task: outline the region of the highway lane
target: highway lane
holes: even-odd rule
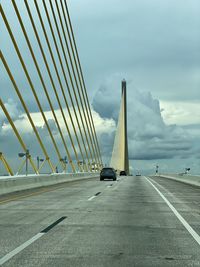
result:
[[[176,209],[185,219],[200,236],[200,187],[190,185],[175,181],[167,179],[154,176],[152,178],[156,187],[162,192],[173,205]]]
[[[174,207],[196,231],[197,235],[200,234],[199,227],[199,216],[198,209],[200,201],[200,189],[172,181],[158,178],[134,177],[119,177],[117,182],[109,181],[101,182],[97,179],[84,181],[79,181],[62,185],[62,187],[52,191],[17,199],[0,205],[0,262],[7,255],[7,260],[2,266],[104,266],[200,266],[200,247],[155,189],[150,182],[170,201]],[[49,226],[60,218],[64,219],[50,229]],[[17,254],[13,256],[9,253],[13,251]],[[24,247],[19,247],[24,244]]]

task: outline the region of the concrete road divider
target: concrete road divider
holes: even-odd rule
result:
[[[65,182],[67,182],[84,179],[91,178],[99,177],[99,173],[83,173],[67,174],[61,173],[63,174],[59,174],[55,173],[57,174],[41,175],[34,175],[22,176],[18,176],[0,177],[0,195],[6,194],[8,193],[20,191],[30,189],[57,184]]]
[[[160,177],[170,179],[181,182],[187,184],[198,186],[200,187],[200,176],[196,175],[191,175],[180,173],[182,174],[160,174],[155,176]]]

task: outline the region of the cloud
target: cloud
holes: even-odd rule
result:
[[[198,143],[199,142],[200,128],[194,125],[193,127],[183,127],[175,124],[167,125],[163,117],[163,111],[160,107],[160,103],[157,99],[153,98],[150,92],[141,92],[135,87],[130,79],[127,84],[127,98],[128,108],[127,106],[128,130],[129,158],[132,160],[154,160],[180,158],[187,158],[198,155],[200,147]],[[115,80],[119,78],[116,74],[103,84],[94,97],[93,103],[92,103],[94,110],[96,110],[103,119],[114,119],[117,123],[117,109],[119,113],[119,105],[120,93],[115,92],[117,90],[120,92],[120,88],[116,89],[115,84]],[[115,132],[114,131],[108,140],[106,152],[110,151],[109,156],[111,154]],[[105,133],[100,136],[100,144],[105,146]],[[165,107],[165,112],[170,112],[167,105]]]
[[[13,98],[8,98],[7,102],[5,103],[4,104],[10,116],[13,120],[19,119],[22,114],[22,112],[18,105],[19,104],[12,99]],[[0,125],[2,126],[7,120],[3,112],[3,110],[0,110]]]
[[[37,156],[44,157],[43,152],[37,140],[27,116],[23,111],[19,105],[13,99],[9,99],[6,103],[4,103],[15,125],[23,140],[30,152],[35,161]],[[20,163],[20,160],[17,155],[22,149],[18,140],[14,133],[13,129],[7,120],[2,110],[1,109],[0,116],[0,141],[1,147],[0,151],[4,153],[7,158],[9,162],[12,162],[12,166],[16,171]],[[58,165],[58,158],[56,151],[54,147],[46,126],[39,112],[30,113],[33,120],[37,130],[46,149],[52,161],[56,165]],[[107,148],[106,143],[109,139],[113,140],[112,135],[116,126],[114,119],[104,119],[100,117],[98,113],[92,110],[92,115],[95,122],[95,126],[98,136],[100,135],[104,136],[105,142],[104,141],[105,146],[101,149],[103,153],[106,153],[110,147]],[[49,126],[54,137],[59,150],[62,158],[67,154],[57,126],[54,120],[50,111],[46,111],[45,113]],[[72,159],[76,162],[75,154],[72,147],[62,116],[60,110],[55,110],[55,113],[59,122],[66,144]],[[64,110],[65,117],[70,130],[79,159],[81,159],[80,152],[70,120],[69,115],[66,109]],[[84,155],[86,160],[84,149],[79,132],[77,128],[75,123],[76,128]],[[71,107],[72,117],[75,122],[75,116]],[[82,128],[83,135],[84,137],[84,132]],[[87,148],[87,142],[86,145]]]
[[[130,79],[127,84],[128,108],[128,132],[129,154],[130,161],[134,167],[136,161],[147,162],[174,159],[176,162],[178,158],[187,161],[194,157],[194,161],[189,165],[198,168],[198,164],[195,165],[195,159],[199,161],[200,149],[199,143],[200,129],[199,124],[179,126],[175,124],[169,125],[165,123],[162,114],[159,101],[153,98],[150,92],[142,92],[133,86],[133,84]],[[104,162],[109,162],[111,156],[119,111],[121,90],[120,86],[112,85],[112,78],[115,80],[118,75],[115,75],[106,82],[100,88],[92,104],[92,113],[96,130],[100,144],[101,152],[103,156]],[[38,155],[42,156],[43,154],[29,123],[27,117],[23,112],[15,101],[9,99],[5,104],[17,128],[21,134],[25,143],[30,150],[34,158]],[[2,112],[0,114],[0,135],[1,151],[3,151],[16,169],[20,161],[17,155],[21,148],[17,139],[14,134],[12,129]],[[39,113],[31,113],[36,125],[38,131],[53,161],[58,162],[53,145],[43,121]],[[51,129],[62,155],[66,155],[55,121],[52,118],[51,112],[45,112]],[[59,110],[55,110],[56,114],[60,123],[63,133],[65,133],[67,144],[71,143],[67,137],[63,121]],[[69,150],[74,160],[74,153],[70,147]],[[67,122],[70,122],[65,109]],[[164,110],[167,111],[167,106]],[[77,143],[76,148],[78,152]]]
[[[164,119],[167,124],[172,124],[176,123],[178,125],[184,126],[182,125],[200,124],[200,101],[196,100],[195,102],[183,101],[185,102],[177,101],[172,102],[166,101],[161,101],[160,104],[163,110],[162,115]]]
[[[89,88],[99,89],[99,83],[113,73],[117,72],[122,73],[126,73],[126,77],[134,77],[135,83],[143,90],[150,91],[160,99],[171,101],[193,101],[199,97],[199,88],[200,82],[199,69],[200,55],[199,51],[200,39],[200,21],[198,11],[200,8],[200,3],[198,0],[186,1],[182,5],[182,1],[137,0],[137,1],[128,0],[125,5],[121,2],[112,0],[106,3],[106,10],[104,0],[97,4],[90,0],[88,0],[83,3],[70,1],[70,8],[79,45],[83,62],[86,78],[89,84]],[[84,52],[89,50],[89,54]],[[80,13],[75,12],[79,9]]]

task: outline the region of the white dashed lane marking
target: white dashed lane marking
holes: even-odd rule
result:
[[[0,259],[0,266],[2,265],[16,255],[40,238],[48,232],[54,227],[58,224],[65,219],[66,219],[66,217],[62,217],[47,227],[39,233],[34,236],[10,252]]]

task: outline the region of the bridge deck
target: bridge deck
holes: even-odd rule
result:
[[[163,199],[145,177],[119,177],[117,182],[109,181],[100,182],[98,179],[94,180],[72,182],[52,191],[40,193],[37,189],[28,197],[22,198],[23,194],[11,195],[7,202],[1,198],[0,213],[1,222],[0,255],[0,264],[7,254],[7,260],[3,266],[87,266],[154,266],[200,266],[200,260],[199,245],[178,219]],[[154,177],[153,183],[194,230],[196,234],[200,234],[199,220],[200,192],[199,188],[173,181]],[[12,258],[11,251],[16,254]],[[23,192],[24,195],[31,192]],[[19,246],[25,244],[23,248]]]

